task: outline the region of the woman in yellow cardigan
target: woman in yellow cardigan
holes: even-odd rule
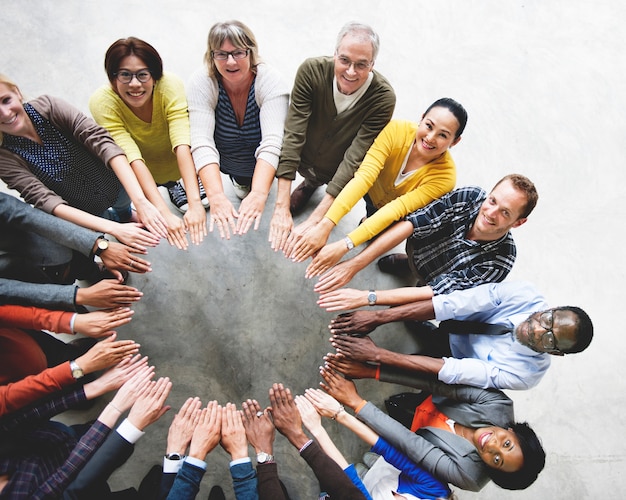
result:
[[[396,221],[452,190],[456,182],[456,167],[448,149],[459,142],[467,121],[467,113],[459,103],[449,98],[442,98],[431,104],[418,123],[393,119],[381,132],[369,150],[354,177],[341,192],[320,222],[305,235],[300,246],[292,257],[294,261],[302,261],[322,248],[307,268],[306,276],[311,277],[321,274],[334,265],[351,249],[371,239]],[[330,244],[325,244],[332,230],[344,216],[351,210],[362,196],[366,200],[367,216],[357,228],[340,241]]]

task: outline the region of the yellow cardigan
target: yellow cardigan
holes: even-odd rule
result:
[[[369,240],[396,221],[447,193],[455,187],[456,179],[456,167],[448,150],[435,160],[421,167],[396,186],[395,182],[415,139],[418,123],[400,120],[392,120],[380,133],[368,151],[363,161],[352,179],[339,194],[326,214],[327,218],[337,224],[367,192],[378,211],[348,235],[356,246]]]

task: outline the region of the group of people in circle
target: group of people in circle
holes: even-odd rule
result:
[[[449,485],[479,491],[490,479],[506,489],[522,489],[533,483],[546,463],[541,441],[527,424],[514,422],[513,402],[501,389],[527,389],[537,384],[549,366],[550,356],[583,351],[591,341],[593,329],[588,315],[578,307],[549,308],[543,296],[529,283],[503,282],[515,262],[516,249],[510,230],[523,225],[539,200],[534,184],[521,174],[510,174],[498,181],[490,193],[473,186],[456,189],[456,167],[449,150],[460,142],[469,116],[461,104],[446,96],[433,102],[416,121],[392,119],[396,96],[390,83],[374,69],[380,42],[373,28],[353,21],[341,27],[332,57],[312,57],[301,63],[291,88],[281,74],[261,60],[254,33],[238,20],[212,25],[203,64],[186,82],[165,70],[155,47],[133,36],[115,41],[106,51],[104,65],[108,80],[89,100],[90,118],[62,99],[45,95],[26,101],[16,83],[0,75],[0,178],[27,203],[1,198],[3,224],[12,231],[2,243],[0,293],[8,305],[2,320],[4,327],[46,329],[108,338],[95,345],[53,346],[40,335],[6,332],[7,343],[20,339],[18,352],[45,355],[18,369],[5,369],[3,384],[25,383],[29,388],[3,410],[5,434],[19,425],[9,418],[55,391],[91,373],[113,366],[102,377],[89,381],[58,409],[120,389],[97,421],[110,430],[121,413],[130,410],[113,444],[92,427],[63,441],[80,447],[87,438],[98,442],[74,474],[52,480],[52,465],[25,489],[29,495],[113,495],[97,472],[119,463],[146,426],[162,417],[171,383],[166,377],[153,381],[154,371],[133,341],[117,341],[111,331],[131,320],[130,305],[142,297],[138,290],[125,284],[124,274],[152,270],[144,255],[163,238],[181,250],[200,243],[215,229],[223,239],[258,229],[275,178],[276,199],[269,227],[269,246],[296,263],[312,258],[304,275],[317,278],[318,306],[334,312],[369,306],[394,306],[383,310],[359,310],[340,315],[330,324],[334,349],[321,368],[322,386],[295,397],[281,383],[270,387],[271,406],[263,410],[255,399],[244,402],[241,410],[189,398],[175,417],[163,466],[145,480],[159,485],[140,497],[194,498],[206,467],[205,456],[220,442],[232,456],[231,469],[237,498],[288,498],[271,451],[275,427],[300,451],[331,498],[451,498]],[[418,336],[444,338],[444,353],[400,354],[378,348],[368,335],[378,325],[403,320]],[[353,379],[373,378],[421,389],[422,398],[406,397],[405,422],[398,413],[392,417],[358,395]],[[406,239],[408,253],[387,255],[378,261],[380,271],[417,278],[417,286],[388,290],[342,289],[358,271]],[[349,464],[320,425],[321,415],[347,426],[373,448],[364,465]],[[329,243],[332,230],[362,197],[367,211],[357,228]],[[3,491],[20,491],[13,447],[0,460]],[[292,218],[305,210],[317,188],[327,186],[320,201],[297,226]],[[52,377],[41,364],[56,368],[62,381],[34,386],[32,377]],[[32,233],[70,249],[69,253],[36,244]],[[236,208],[223,189],[226,175],[241,202]],[[30,286],[55,285],[72,288],[70,300],[65,289],[35,289]],[[55,316],[33,308],[72,308]],[[247,455],[248,442],[257,452],[256,470]],[[354,258],[341,261],[353,249],[371,242]],[[90,292],[75,285],[76,279],[91,281]],[[69,444],[59,467],[73,456]],[[182,215],[173,214],[161,190]],[[19,431],[31,435],[42,430],[35,426]],[[292,190],[297,172],[304,180]],[[303,422],[315,440],[304,435]]]

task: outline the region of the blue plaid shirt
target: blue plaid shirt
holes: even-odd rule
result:
[[[414,228],[410,241],[413,246],[412,259],[419,274],[431,287],[436,295],[470,288],[486,283],[502,282],[509,273],[515,261],[516,248],[510,231],[497,241],[479,242],[466,239],[466,235],[477,216],[487,194],[482,188],[470,186],[456,189],[405,217],[413,224]]]
[[[109,433],[110,429],[97,420],[78,441],[68,428],[59,423],[48,421],[50,417],[72,408],[79,402],[87,400],[82,388],[70,392],[58,395],[32,406],[5,416],[0,421],[0,475],[10,475],[9,481],[0,494],[0,499],[33,499],[58,498],[97,449]]]

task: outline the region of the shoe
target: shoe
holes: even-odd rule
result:
[[[183,186],[180,181],[175,181],[166,185],[170,199],[172,203],[183,214],[187,212],[189,206],[186,193]]]
[[[211,488],[211,489],[209,493],[208,500],[225,500],[225,496],[223,491],[221,487],[217,485],[216,485]]]
[[[376,461],[380,458],[380,455],[369,451],[364,453],[363,458],[363,462],[368,469],[371,469]]]
[[[405,277],[411,274],[411,272],[408,261],[408,256],[405,254],[396,253],[398,254],[391,254],[383,257],[378,260],[377,264],[380,271],[386,273],[401,277]]]
[[[366,475],[369,471],[369,467],[368,467],[362,463],[356,463],[354,466],[356,472],[359,478],[363,481]]]
[[[242,185],[238,183],[233,179],[231,178],[234,190],[237,196],[240,200],[242,200],[250,193],[251,187],[251,186]]]
[[[209,208],[209,201],[202,183],[200,179],[198,179],[201,202],[205,209]]]
[[[83,355],[88,351],[98,342],[97,339],[90,337],[82,337],[68,342],[68,344],[74,352],[74,356],[79,357]]]
[[[317,186],[308,186],[304,180],[291,194],[290,201],[290,210],[292,213],[296,213],[302,210],[313,194],[317,188]]]

